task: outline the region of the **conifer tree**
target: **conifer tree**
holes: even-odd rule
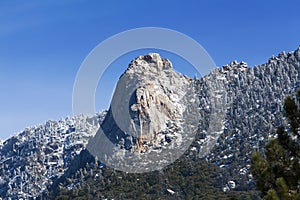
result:
[[[264,196],[264,199],[272,200],[287,199],[300,199],[299,188],[300,190],[300,143],[300,91],[299,89],[296,94],[296,99],[289,96],[284,100],[284,114],[288,121],[288,126],[286,127],[280,126],[277,131],[277,138],[271,140],[266,144],[264,156],[257,152],[253,153],[251,163],[252,161],[252,171],[257,188],[261,191]]]

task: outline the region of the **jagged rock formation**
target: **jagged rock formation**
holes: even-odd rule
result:
[[[166,59],[162,59],[158,54],[154,53],[144,56],[140,56],[131,62],[125,73],[120,77],[112,101],[111,106],[104,122],[101,127],[106,130],[105,133],[113,142],[117,142],[123,138],[123,144],[126,149],[134,147],[139,150],[143,150],[146,142],[152,142],[158,138],[160,133],[170,128],[171,124],[178,125],[182,117],[184,109],[184,105],[179,102],[183,97],[187,87],[192,80],[179,74],[172,69],[172,63]]]
[[[173,71],[170,61],[161,59],[156,53],[139,57],[131,63],[128,69],[121,77],[122,83],[118,87],[112,105],[101,126],[110,140],[127,150],[141,153],[149,151],[156,146],[161,148],[177,140],[184,135],[179,130],[185,126],[181,118],[198,116],[198,128],[195,140],[186,155],[204,158],[222,168],[226,169],[227,174],[224,178],[224,191],[231,190],[245,190],[252,186],[252,177],[250,171],[250,155],[254,150],[263,151],[263,147],[270,137],[274,137],[275,130],[279,125],[286,123],[282,115],[282,103],[285,96],[293,93],[300,85],[300,46],[295,52],[282,53],[269,59],[267,63],[251,68],[244,62],[233,62],[220,68],[215,69],[209,74],[200,79],[192,80]],[[81,116],[57,122],[49,122],[45,125],[29,129],[3,142],[0,152],[0,198],[28,198],[37,196],[69,169],[70,160],[84,148],[88,140],[100,126],[97,122],[102,122],[104,115],[91,117]],[[122,118],[124,123],[119,124],[119,120],[113,120],[127,112],[126,118]],[[196,105],[197,109],[190,109],[186,104],[188,99],[192,100],[188,103]],[[121,98],[129,92],[131,98]],[[184,89],[193,88],[187,94]],[[126,110],[115,110],[113,108],[123,108]],[[81,183],[81,180],[73,180],[73,182]],[[72,185],[68,183],[67,187],[72,189]],[[97,175],[101,177],[101,169]],[[215,144],[212,149],[209,144]]]
[[[188,102],[196,99],[196,94],[193,90],[193,80],[178,73],[173,70],[171,62],[166,59],[162,59],[157,53],[151,53],[144,56],[140,56],[131,62],[128,68],[120,78],[113,96],[110,108],[98,132],[95,137],[91,139],[87,149],[95,156],[108,165],[122,171],[141,172],[147,169],[152,169],[156,166],[158,170],[168,163],[172,162],[170,154],[176,159],[188,148],[183,145],[189,145],[188,141],[193,139],[190,135],[195,133],[195,131],[187,131],[192,125],[197,126],[197,113],[193,114],[195,120],[190,119],[189,123],[184,123],[185,119],[189,119],[188,113],[192,106],[196,107],[193,112],[197,112],[197,104],[192,105]],[[177,151],[178,156],[173,152],[172,151]],[[189,124],[184,127],[183,124]],[[105,138],[108,137],[110,141]]]

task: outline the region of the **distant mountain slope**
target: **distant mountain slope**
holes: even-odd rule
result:
[[[52,184],[54,180],[62,175],[69,167],[71,162],[81,151],[86,145],[90,137],[94,135],[105,113],[100,114],[96,114],[93,116],[85,116],[83,115],[58,121],[48,121],[45,125],[29,128],[5,141],[0,151],[0,197],[4,198],[21,199],[27,199],[39,196],[44,191]]]

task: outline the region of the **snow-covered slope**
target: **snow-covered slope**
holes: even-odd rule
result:
[[[86,116],[82,115],[57,121],[47,121],[46,124],[30,128],[27,128],[23,131],[5,141],[0,151],[0,197],[10,199],[27,199],[38,196],[50,186],[54,180],[62,175],[68,168],[70,163],[75,156],[79,154],[82,149],[86,146],[90,137],[94,135],[99,127],[99,122],[101,122],[105,113],[104,111],[103,113],[92,116]]]
[[[210,74],[202,79],[198,80],[197,89],[201,105],[209,105],[211,101],[206,97],[207,93],[217,80],[222,80],[226,91],[226,115],[223,125],[223,129],[217,142],[210,154],[205,157],[210,161],[214,163],[230,172],[232,176],[228,178],[228,181],[232,180],[236,182],[236,187],[243,189],[252,185],[252,177],[250,173],[250,159],[253,151],[263,151],[264,146],[270,137],[273,137],[277,128],[284,123],[283,110],[283,100],[288,95],[293,95],[300,86],[300,46],[296,51],[287,53],[284,52],[275,57],[270,58],[266,64],[250,68],[243,62],[239,63],[235,61],[229,64],[215,70]],[[207,142],[207,136],[208,125],[211,121],[210,116],[211,110],[202,106],[199,128],[196,143],[197,149],[201,149],[201,146]]]

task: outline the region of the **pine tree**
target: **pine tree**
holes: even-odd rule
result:
[[[252,162],[251,168],[257,188],[261,191],[264,196],[264,199],[272,200],[287,199],[300,199],[299,191],[300,187],[300,137],[300,89],[296,92],[296,97],[295,99],[289,96],[284,100],[284,112],[289,124],[287,127],[280,126],[277,131],[277,138],[270,140],[265,147],[265,153],[263,156],[258,152],[253,153],[251,162]]]

